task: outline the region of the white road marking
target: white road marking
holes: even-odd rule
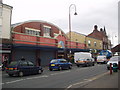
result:
[[[49,76],[45,75],[42,75],[44,76],[32,77],[32,78],[20,79],[8,82],[2,83],[3,84],[9,84],[18,82],[26,80],[34,79],[39,78],[44,78]]]
[[[5,83],[0,83],[0,85],[3,85]]]
[[[7,82],[4,83],[8,84],[13,83],[21,81],[25,80],[24,79],[20,79],[18,80]]]
[[[43,76],[34,77],[30,78],[25,78],[28,79],[34,79],[38,78],[49,77],[47,75],[43,75]]]
[[[85,79],[81,82],[80,82],[73,84],[69,85],[65,90],[69,90],[68,89],[73,87],[73,86],[77,85],[81,86],[79,85],[84,84],[90,82],[99,78],[109,73],[109,72],[109,71],[102,74],[98,75],[88,79]]]

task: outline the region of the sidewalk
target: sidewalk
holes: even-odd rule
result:
[[[99,78],[92,81],[81,87],[82,88],[118,88],[119,87],[118,84],[118,80],[119,82],[118,78],[118,74],[120,71],[116,72],[113,72],[111,76],[109,73]]]

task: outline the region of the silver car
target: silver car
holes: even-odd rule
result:
[[[112,67],[113,67],[113,63],[116,63],[118,67],[118,62],[120,62],[120,56],[115,56],[111,57],[111,58],[107,63],[107,68],[109,71],[110,67],[110,63],[112,63]]]

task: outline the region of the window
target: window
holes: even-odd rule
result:
[[[53,60],[49,63],[58,63],[58,60]]]
[[[31,35],[35,35],[40,36],[40,30],[35,29],[31,28],[29,28],[25,27],[25,33]]]
[[[22,61],[21,64],[21,66],[28,66],[27,62],[26,61]]]
[[[67,61],[65,60],[60,60],[60,63],[67,63]]]
[[[44,36],[46,37],[50,37],[51,29],[52,28],[48,26],[44,26]]]
[[[95,48],[97,45],[97,43],[95,41],[94,44]]]
[[[91,46],[91,42],[92,41],[88,40],[88,46]]]
[[[28,61],[28,65],[30,66],[34,66],[34,64],[32,62]]]

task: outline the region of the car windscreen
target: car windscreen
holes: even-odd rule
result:
[[[57,60],[51,60],[50,64],[51,63],[57,63],[59,61]]]
[[[61,62],[59,63],[67,63],[67,61],[63,59],[59,61]]]
[[[11,66],[16,66],[18,63],[18,61],[13,61],[8,65]]]
[[[102,56],[98,56],[97,59],[105,59],[107,57]]]
[[[81,61],[85,61],[87,59],[85,58],[80,58],[77,60]]]

